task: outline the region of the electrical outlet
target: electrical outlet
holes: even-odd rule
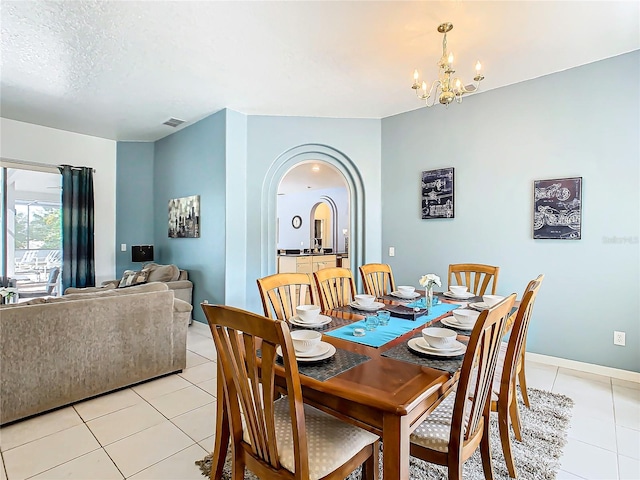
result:
[[[391,257],[395,256],[395,247],[389,247],[389,256]]]
[[[625,346],[626,339],[625,336],[626,336],[625,332],[615,331],[614,332],[614,345]]]

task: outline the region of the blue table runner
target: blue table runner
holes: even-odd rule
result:
[[[363,320],[353,323],[325,333],[325,335],[358,343],[374,347],[379,347],[432,320],[444,314],[461,307],[455,305],[442,303],[434,306],[429,314],[422,316],[415,320],[408,320],[392,317],[387,326],[379,326],[373,331],[366,331],[366,335],[362,337],[353,336],[353,332],[355,328],[361,328],[365,329],[365,321]]]

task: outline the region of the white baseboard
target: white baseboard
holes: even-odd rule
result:
[[[612,377],[617,379],[640,383],[640,373],[604,366],[555,357],[528,352],[526,352],[526,360],[539,363],[561,367],[590,373]]]

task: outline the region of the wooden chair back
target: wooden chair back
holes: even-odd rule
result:
[[[295,478],[309,478],[308,450],[301,387],[292,342],[286,322],[271,319],[228,306],[201,304],[213,336],[222,371],[226,406],[229,416],[234,455],[241,458],[249,468],[261,477],[292,478],[291,474],[280,465],[276,440],[273,404],[276,392],[275,383],[276,349],[279,345],[282,350],[282,364],[280,368],[284,368],[291,419],[295,460]],[[245,429],[249,442],[243,440],[243,415],[245,422]],[[258,366],[256,350],[261,349],[261,362]]]
[[[499,396],[504,398],[508,403],[508,396],[513,393],[516,382],[516,376],[518,372],[518,364],[523,353],[534,304],[544,276],[541,274],[534,280],[530,281],[526,288],[517,312],[510,334],[500,381],[500,387]]]
[[[494,375],[501,343],[507,320],[515,301],[516,293],[507,297],[492,308],[481,313],[472,331],[462,366],[454,406],[449,447],[449,451],[456,450],[460,451],[470,440],[479,441],[479,434],[483,428],[489,428],[490,398]]]
[[[355,296],[355,286],[352,274],[350,269],[337,267],[327,268],[314,272],[314,277],[322,311],[328,310],[347,305],[352,302]]]
[[[381,297],[387,295],[396,290],[396,286],[390,264],[371,263],[359,267],[360,274],[363,282],[364,293],[378,297]]]
[[[467,286],[470,292],[480,297],[485,294],[490,283],[491,283],[491,294],[496,295],[499,267],[480,264],[450,264],[448,271],[448,285],[456,285]],[[455,278],[455,284],[453,281]]]
[[[303,304],[315,304],[316,301],[313,282],[311,276],[305,273],[281,273],[268,276],[257,280],[258,289],[261,297],[264,313],[265,316],[272,319],[287,320],[295,315],[297,306]]]

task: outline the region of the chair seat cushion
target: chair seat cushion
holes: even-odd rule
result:
[[[304,405],[309,461],[310,480],[316,480],[327,475],[351,459],[366,446],[373,443],[380,438],[376,435],[355,426],[348,424],[309,405]],[[275,427],[280,464],[290,472],[295,472],[295,461],[289,402],[287,396],[274,401]],[[244,440],[249,443],[249,438],[245,429]]]
[[[411,434],[410,441],[415,444],[434,450],[447,453],[450,436],[451,425],[456,394],[452,391],[438,406]],[[470,400],[466,404],[464,423],[468,420],[471,404]]]

